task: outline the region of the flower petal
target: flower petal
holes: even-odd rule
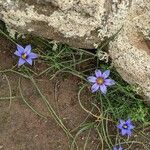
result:
[[[126,122],[123,120],[121,119],[119,120],[121,125],[124,125]]]
[[[29,58],[34,59],[38,57],[38,55],[34,53],[31,52],[28,56]]]
[[[99,85],[96,83],[91,87],[92,93],[96,92],[99,88]]]
[[[93,76],[89,76],[87,79],[88,81],[92,83],[96,83],[97,78]]]
[[[21,45],[17,44],[17,49],[20,54],[24,53],[25,50]]]
[[[24,59],[20,58],[18,64],[19,67],[25,63],[26,61]]]
[[[32,59],[31,58],[27,58],[26,60],[31,66],[32,64]]]
[[[17,56],[21,57],[21,53],[19,51],[15,51],[14,54]]]
[[[117,127],[117,128],[122,130],[123,129],[123,125],[121,124],[120,123]]]
[[[118,150],[122,150],[122,149],[121,145]]]
[[[107,90],[107,87],[103,84],[104,85],[100,85],[100,91],[104,94],[106,94]]]
[[[115,146],[113,150],[118,150],[122,150],[122,147],[120,145],[119,149],[116,148]]]
[[[24,54],[25,52],[28,56],[31,52],[31,45],[27,45],[25,48]]]
[[[102,72],[99,70],[95,70],[95,74],[97,78],[102,76]]]
[[[122,136],[123,135],[127,134],[127,130],[123,129],[121,131]]]
[[[136,127],[130,124],[128,128],[130,129],[130,130],[135,128]]]
[[[117,150],[117,148],[115,146],[113,150]]]
[[[102,76],[104,79],[108,78],[108,77],[110,74],[110,70],[107,70],[103,72]]]
[[[104,84],[108,86],[110,86],[115,85],[115,81],[111,79],[105,79],[105,80]]]
[[[132,133],[131,130],[127,130],[126,133],[127,135],[131,136]]]
[[[129,118],[126,122],[126,124],[130,125],[131,123],[131,119]]]

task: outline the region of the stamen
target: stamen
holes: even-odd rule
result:
[[[22,56],[23,59],[26,59],[27,57],[26,53],[25,52]]]
[[[124,124],[123,127],[125,129],[129,128],[128,127],[127,124]]]
[[[102,85],[104,83],[104,79],[102,78],[97,78],[97,80],[96,80],[98,84]]]

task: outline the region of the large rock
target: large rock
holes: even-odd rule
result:
[[[13,0],[1,0],[0,4],[1,6],[0,10],[2,21],[3,19],[9,28],[14,29],[21,32],[30,32],[48,38],[53,39],[70,44],[76,47],[84,47],[89,48],[93,47],[93,42],[99,42],[100,40],[97,35],[98,35],[97,29],[98,29],[100,25],[104,23],[102,16],[105,16],[105,11],[104,4],[105,6],[105,1],[94,0],[96,1],[88,0],[89,1],[84,0],[78,1],[80,0],[17,0],[19,1]]]
[[[128,12],[128,13],[125,20],[124,21],[123,28],[120,33],[115,40],[115,41],[111,42],[110,46],[110,50],[109,50],[111,58],[112,58],[115,65],[118,71],[126,81],[130,82],[128,83],[139,85],[143,90],[143,92],[145,96],[145,100],[150,106],[150,1],[148,0],[136,0],[132,2],[132,6]]]
[[[137,84],[142,88],[145,95],[150,102],[150,46],[149,42],[150,38],[150,0],[0,0],[0,17],[6,24],[11,33],[14,29],[20,32],[30,32],[37,35],[56,40],[70,44],[71,46],[83,48],[93,48],[94,43],[98,43],[102,41],[105,37],[109,37],[113,35],[122,27],[122,29],[117,36],[114,41],[110,43],[110,47],[109,49],[110,55],[118,71],[122,76],[125,80],[132,84]]]

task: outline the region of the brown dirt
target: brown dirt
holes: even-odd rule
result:
[[[57,124],[52,117],[48,112],[46,107],[42,101],[40,96],[33,85],[30,81],[21,77],[21,85],[24,97],[34,108],[43,114],[48,117],[48,119],[44,119],[40,117],[33,113],[29,107],[24,103],[19,93],[18,84],[20,76],[13,73],[8,73],[4,74],[0,73],[0,97],[9,97],[9,91],[7,79],[9,80],[12,91],[12,96],[15,97],[10,104],[10,99],[6,100],[0,100],[0,150],[69,150],[69,146],[67,137],[61,128]],[[78,103],[77,97],[78,85],[78,79],[72,76],[64,77],[58,76],[52,82],[46,77],[41,77],[38,79],[36,81],[43,94],[45,95],[49,102],[54,108],[62,120],[69,130],[71,130],[79,126],[85,119],[87,115],[81,108]],[[7,40],[0,36],[0,45],[1,43],[0,52],[0,70],[8,69],[12,67],[17,62],[12,54],[15,50],[15,45],[13,45]],[[97,135],[93,132],[88,143],[87,150],[96,150],[98,147],[98,142]],[[83,148],[86,137],[86,134],[79,138],[79,148],[82,150]],[[37,62],[35,68],[44,69],[44,65]]]
[[[45,105],[42,101],[41,97],[33,85],[30,80],[24,78],[14,73],[9,72],[5,74],[0,72],[0,97],[9,97],[10,93],[8,83],[9,80],[12,91],[13,98],[10,104],[10,100],[0,99],[0,150],[70,150],[68,142],[69,141],[66,135],[60,127],[55,121],[53,117],[49,114]],[[77,127],[84,121],[88,114],[83,111],[78,102],[77,97],[77,92],[78,94],[80,80],[73,76],[69,75],[64,76],[60,75],[53,80],[49,80],[48,76],[43,76],[36,79],[36,83],[44,95],[48,100],[62,120],[65,125],[69,130],[73,130]],[[6,69],[10,69],[17,61],[13,54],[15,50],[15,45],[13,45],[6,39],[0,36],[0,71]],[[100,142],[97,133],[94,131],[92,131],[88,143],[86,150],[100,150]],[[48,118],[46,119],[42,118],[35,114],[24,102],[21,97],[18,86],[19,80],[20,78],[21,82],[21,86],[23,95],[28,103],[42,114]],[[87,132],[81,135],[78,139],[79,150],[84,150],[84,146],[85,140],[87,136]],[[146,139],[150,138],[149,129],[146,129],[146,138],[139,136],[135,135],[133,139],[135,141],[136,139],[150,145]],[[47,67],[42,63],[40,61],[36,61],[36,65],[31,68],[37,70],[43,70]],[[88,90],[82,97],[86,106],[89,107],[89,96]],[[144,149],[137,144],[132,146],[131,150],[142,150]],[[115,134],[110,124],[110,129],[112,134]],[[89,122],[92,119],[88,119]],[[75,132],[72,134],[75,135]]]

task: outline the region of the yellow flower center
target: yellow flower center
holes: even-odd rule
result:
[[[125,123],[123,126],[124,129],[127,129],[128,127]]]
[[[26,59],[27,57],[26,53],[25,53],[22,55],[22,59]]]
[[[97,78],[97,83],[101,85],[104,83],[104,79],[102,78]]]

